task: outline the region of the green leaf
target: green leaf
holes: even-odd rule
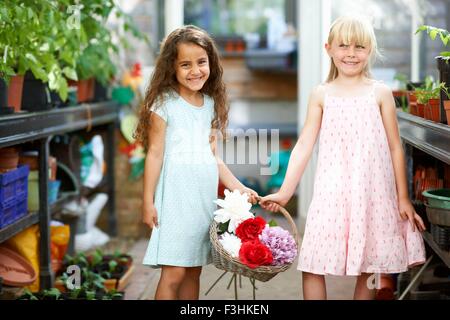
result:
[[[221,234],[227,231],[228,229],[228,228],[230,221],[225,222],[227,223],[219,223],[218,226],[219,234]]]
[[[26,52],[25,57],[33,63],[37,64],[38,62],[35,56],[31,53],[27,53]]]
[[[114,271],[116,268],[118,264],[115,260],[111,260],[109,263],[109,268],[110,272]]]
[[[441,39],[444,45],[444,46],[448,46],[447,45],[450,40],[450,34],[442,38]]]
[[[68,96],[68,86],[67,82],[64,78],[60,78],[59,83],[59,88],[58,92],[60,96],[60,98],[64,101],[66,101]]]
[[[268,223],[270,227],[273,227],[278,226],[277,222],[273,219],[271,219]]]
[[[421,26],[416,30],[415,34],[419,33],[423,31],[426,31],[427,30],[427,26],[423,25]]]
[[[77,81],[78,79],[77,74],[75,70],[75,69],[68,67],[64,67],[62,71],[65,76],[70,79],[73,80]]]
[[[86,291],[86,299],[89,300],[94,300],[95,298],[95,291]]]
[[[438,33],[439,32],[435,29],[434,29],[430,31],[430,38],[433,40],[435,40]]]

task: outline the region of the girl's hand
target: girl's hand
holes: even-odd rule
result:
[[[422,232],[426,229],[422,219],[421,218],[415,211],[415,210],[409,199],[400,199],[399,202],[399,212],[402,219],[404,220],[408,219],[412,227],[412,228],[414,232],[416,227],[421,232]]]
[[[253,205],[257,203],[260,198],[260,195],[259,197],[258,193],[251,189],[246,187],[245,187],[239,191],[242,193],[246,193],[249,197],[249,202],[253,204]]]
[[[149,205],[148,207],[144,207],[142,217],[142,222],[148,226],[152,229],[155,227],[158,227],[158,216],[156,208],[155,209],[154,205]]]
[[[278,212],[280,209],[280,207],[284,207],[286,205],[289,200],[280,194],[278,193],[274,193],[261,198],[260,202],[259,203],[263,209],[268,210],[274,212]]]

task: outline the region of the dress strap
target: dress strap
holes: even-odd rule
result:
[[[375,88],[377,83],[381,83],[381,81],[377,80],[373,80],[371,87],[371,93],[375,98]]]
[[[326,101],[329,95],[328,89],[329,89],[328,83],[327,84],[326,82],[321,84],[324,88],[324,101]]]

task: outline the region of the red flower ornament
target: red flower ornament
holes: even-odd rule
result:
[[[254,268],[264,265],[269,265],[273,262],[273,257],[271,252],[269,248],[263,244],[258,240],[254,240],[250,241],[244,242],[241,246],[239,253],[239,258],[242,263],[253,269]]]

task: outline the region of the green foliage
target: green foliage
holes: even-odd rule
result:
[[[428,35],[433,41],[439,36],[439,38],[444,47],[446,47],[450,45],[450,34],[447,30],[426,25],[422,25],[417,29],[416,34],[423,32],[426,32]],[[443,51],[439,54],[446,59],[450,59],[450,51]]]
[[[445,96],[449,97],[449,93],[444,82],[435,82],[433,78],[434,77],[428,76],[425,79],[425,84],[421,87],[415,89],[415,94],[417,98],[417,101],[422,104],[426,104],[430,99],[439,99],[440,97],[440,92],[442,91],[447,95]]]
[[[271,219],[268,223],[270,227],[273,227],[278,226],[277,222],[273,219]]]
[[[0,55],[4,58],[0,68],[0,76],[8,81],[11,76],[16,74],[23,75],[27,70],[31,71],[36,78],[46,82],[51,90],[58,92],[64,101],[67,97],[68,91],[67,78],[76,80],[77,76],[74,69],[76,59],[81,52],[79,44],[80,40],[77,30],[69,28],[67,24],[68,15],[65,10],[70,3],[70,0],[14,0],[5,0],[0,3]]]
[[[0,5],[0,77],[8,83],[11,76],[24,74],[28,71],[32,72],[35,78],[39,79],[48,84],[50,89],[59,93],[61,99],[65,101],[68,95],[68,79],[75,80],[96,77],[102,84],[106,85],[116,72],[116,68],[111,57],[118,52],[118,47],[112,42],[113,32],[106,27],[107,20],[113,12],[124,21],[120,34],[124,40],[129,32],[137,38],[149,41],[137,29],[132,22],[130,17],[118,8],[113,0],[1,0]],[[79,24],[71,23],[79,18]]]
[[[228,228],[230,221],[225,222],[227,223],[219,223],[218,226],[218,233],[220,234],[225,233],[228,229]]]

